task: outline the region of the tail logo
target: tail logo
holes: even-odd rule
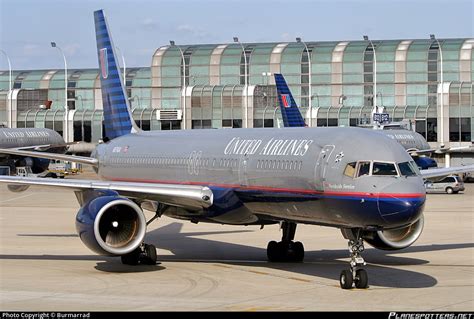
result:
[[[101,74],[104,79],[107,79],[108,75],[108,63],[107,48],[103,48],[101,49],[100,50],[100,60]]]
[[[281,94],[281,96],[282,102],[284,107],[286,108],[290,107],[290,98],[289,94]]]

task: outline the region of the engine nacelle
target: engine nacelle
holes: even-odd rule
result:
[[[365,231],[362,236],[365,241],[372,246],[378,249],[385,250],[397,250],[405,248],[410,246],[418,239],[422,232],[424,224],[424,218],[422,214],[421,217],[414,223],[408,226],[401,228],[388,230],[378,231]]]
[[[50,163],[50,160],[48,159],[36,158],[33,159],[33,165],[31,166],[33,174],[39,174],[47,170]]]
[[[130,200],[126,198],[114,195],[115,196],[99,196],[85,203],[76,216],[76,229],[81,239],[86,246],[96,253],[103,255],[123,255],[131,252],[137,248],[143,241],[146,231],[146,222],[145,217],[140,207]]]

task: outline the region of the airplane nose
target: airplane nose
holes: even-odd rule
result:
[[[405,225],[418,220],[422,213],[426,197],[426,193],[423,185],[417,185],[420,183],[403,183],[403,187],[397,184],[387,186],[379,192],[377,202],[379,214],[390,226]]]

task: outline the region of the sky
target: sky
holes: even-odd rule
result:
[[[328,41],[361,40],[364,34],[373,39],[413,39],[428,38],[430,34],[435,34],[437,38],[474,38],[474,1],[470,0],[279,0],[226,0],[221,1],[211,0],[113,0],[0,0],[0,49],[8,53],[14,70],[63,68],[63,60],[58,50],[51,48],[50,42],[55,41],[64,51],[69,68],[98,68],[93,15],[93,10],[104,9],[115,44],[125,58],[127,67],[140,66],[150,66],[153,53],[157,48],[169,44],[169,40],[173,40],[178,44],[219,44],[232,42],[233,36],[238,36],[241,42],[286,42],[295,41],[295,37],[300,37],[305,41]],[[0,54],[0,70],[9,69],[4,56]]]

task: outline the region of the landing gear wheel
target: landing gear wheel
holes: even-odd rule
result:
[[[361,229],[346,229],[342,231],[343,235],[348,241],[348,246],[350,254],[350,270],[342,270],[340,277],[340,284],[341,288],[346,289],[350,289],[354,283],[355,287],[363,289],[368,287],[368,277],[367,272],[362,268],[367,264],[362,257],[361,254],[365,249],[363,240],[361,237]]]
[[[276,241],[270,241],[267,246],[267,256],[269,261],[272,262],[276,262],[280,260],[280,255],[281,255],[280,251],[280,247]]]
[[[304,258],[304,247],[302,243],[298,241],[293,244],[294,257],[294,261],[297,262],[302,262]]]
[[[139,247],[138,248],[131,252],[125,255],[122,255],[121,258],[122,263],[126,265],[138,265],[140,260],[141,250]]]
[[[340,285],[342,289],[351,289],[353,284],[353,280],[352,273],[350,270],[343,270],[340,275]]]
[[[294,239],[297,223],[284,221],[281,225],[281,229],[283,230],[282,240],[278,242],[274,241],[269,242],[267,248],[267,257],[270,262],[302,262],[304,258],[304,245],[300,242],[293,242]]]
[[[356,271],[356,275],[355,284],[356,288],[363,289],[367,288],[368,286],[368,277],[367,273],[364,269],[360,269]]]
[[[157,260],[157,256],[156,247],[153,245],[149,244],[145,244],[143,257],[142,258],[142,263],[148,265],[156,265]]]

